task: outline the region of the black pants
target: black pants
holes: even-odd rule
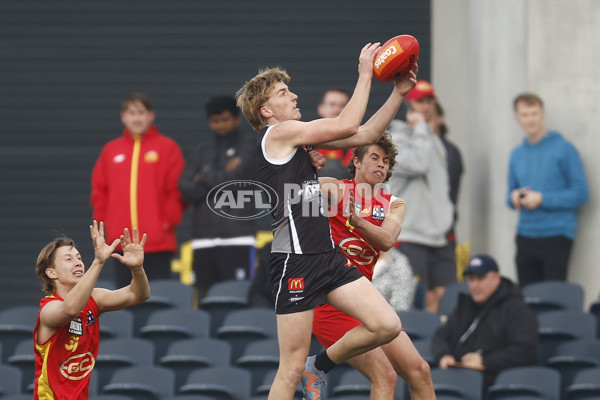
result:
[[[158,252],[156,253],[145,253],[144,258],[144,269],[149,281],[160,279],[167,279],[171,278],[171,261],[174,255],[172,252]],[[113,271],[114,280],[117,288],[121,288],[130,284],[132,277],[130,269],[119,261],[111,257],[110,261]]]
[[[566,280],[568,263],[573,241],[569,238],[564,236],[556,236],[541,238],[531,238],[517,235],[516,240],[517,247],[516,262],[519,282],[522,287],[530,283],[545,280]]]
[[[243,280],[250,279],[253,271],[254,259],[255,252],[253,246],[218,246],[209,248],[195,249],[193,256],[193,267],[196,279],[196,285],[199,291],[200,298],[204,297],[211,285],[217,282],[227,280]]]

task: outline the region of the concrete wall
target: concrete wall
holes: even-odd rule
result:
[[[473,253],[488,252],[499,260],[504,275],[515,279],[514,243],[517,215],[505,206],[507,165],[510,152],[522,139],[523,134],[513,117],[512,100],[516,94],[526,90],[536,92],[544,99],[547,112],[546,127],[561,131],[578,149],[584,164],[590,187],[590,200],[580,211],[580,224],[570,264],[569,280],[584,285],[587,305],[598,297],[600,288],[600,235],[600,210],[598,203],[600,184],[596,171],[600,171],[600,159],[596,154],[600,147],[600,136],[595,132],[600,124],[600,2],[589,0],[568,1],[562,0],[432,0],[432,81],[446,110],[451,140],[455,141],[462,151],[466,169],[459,201],[460,217],[458,231],[460,242],[470,241]]]

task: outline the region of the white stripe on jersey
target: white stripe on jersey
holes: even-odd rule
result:
[[[285,276],[287,268],[287,263],[290,256],[290,254],[288,253],[284,262],[284,265],[281,277],[279,282],[279,286],[277,292],[277,294],[275,300],[275,309],[277,309],[278,298],[282,288],[282,283],[283,279]]]
[[[303,254],[302,248],[301,248],[297,230],[293,218],[293,216],[289,198],[286,199],[286,204],[288,211],[288,221],[289,221],[292,238],[291,244],[292,246],[292,251],[296,254]]]

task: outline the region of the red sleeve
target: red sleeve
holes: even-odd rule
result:
[[[105,147],[101,153],[93,169],[91,180],[92,186],[91,191],[90,202],[93,209],[93,219],[97,221],[104,221],[106,214],[107,201],[108,191],[106,175],[104,165],[104,161]]]

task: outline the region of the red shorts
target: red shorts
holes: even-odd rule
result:
[[[315,336],[324,347],[328,348],[339,339],[347,332],[357,326],[363,323],[328,304],[317,307],[315,310],[313,322],[313,332]]]

